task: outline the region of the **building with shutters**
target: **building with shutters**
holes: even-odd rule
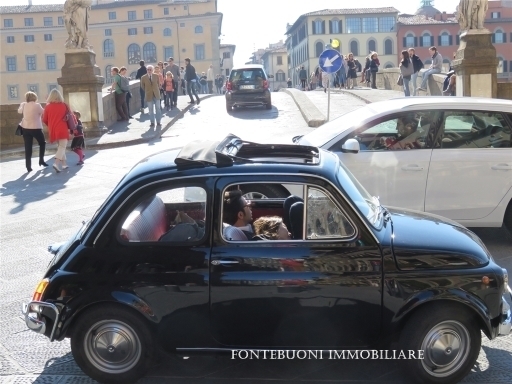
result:
[[[401,61],[401,51],[410,47],[414,47],[417,54],[427,66],[432,62],[428,48],[435,45],[443,58],[443,69],[447,71],[455,53],[459,46],[460,27],[455,14],[455,9],[452,13],[442,12],[433,7],[433,0],[421,0],[421,6],[414,15],[402,14],[398,15],[397,30],[397,39],[399,47],[397,51],[397,61]],[[489,6],[484,26],[493,33],[492,38],[499,59],[498,72],[498,81],[512,81],[512,1],[500,0],[496,1],[489,1]]]
[[[318,57],[332,38],[338,39],[341,44],[337,50],[345,55],[351,52],[364,66],[364,60],[370,51],[377,51],[382,68],[396,67],[397,63],[397,40],[396,23],[399,11],[391,6],[384,8],[330,9],[312,12],[301,15],[292,25],[288,25],[286,33],[287,38],[285,43],[288,57],[288,76],[292,79],[294,84],[298,84],[298,71],[303,64],[309,73],[314,72],[319,64]]]
[[[217,12],[217,0],[93,0],[89,21],[88,41],[96,54],[96,62],[107,85],[111,83],[110,68],[114,66],[126,66],[130,75],[134,77],[139,65],[139,60],[145,60],[146,64],[155,64],[173,56],[177,65],[184,66],[184,58],[189,57],[198,72],[206,71],[212,63],[215,73],[221,73],[220,62],[221,57],[219,36],[221,32],[222,14]],[[41,100],[45,99],[51,89],[57,87],[57,78],[61,76],[61,69],[64,63],[66,49],[64,45],[68,36],[64,26],[63,13],[63,4],[34,5],[28,0],[29,5],[9,6],[0,6],[0,50],[1,54],[0,69],[2,84],[0,91],[0,104],[9,104],[21,102],[26,91],[32,90],[36,92]]]
[[[277,43],[268,45],[269,46],[262,55],[260,60],[265,69],[267,75],[273,75],[273,78],[269,78],[269,86],[272,91],[276,91],[282,88],[287,88],[287,74],[288,70],[287,55],[287,51],[282,40]]]

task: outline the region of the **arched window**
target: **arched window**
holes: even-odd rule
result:
[[[408,48],[415,47],[414,35],[411,33],[410,33],[406,35],[405,40],[405,44],[404,48]]]
[[[113,57],[114,55],[114,43],[112,39],[106,39],[103,44],[103,51],[104,57]]]
[[[368,41],[368,53],[377,51],[376,47],[376,43],[374,39]]]
[[[323,29],[323,25],[324,25],[322,20],[320,19],[318,19],[314,21],[313,24],[314,25],[313,34],[322,34],[324,33]]]
[[[422,44],[420,44],[424,47],[430,47],[432,44],[433,46],[432,42],[431,35],[427,32],[422,35]]]
[[[450,65],[451,63],[449,59],[445,58],[443,60],[442,68],[442,72],[449,72]]]
[[[321,53],[322,53],[324,49],[324,45],[323,42],[320,41],[315,44],[315,56],[318,57],[319,57]]]
[[[140,62],[141,58],[140,48],[138,44],[133,43],[128,46],[128,64],[137,64]]]
[[[195,33],[198,34],[203,33],[203,27],[201,26],[196,26],[195,29]]]
[[[432,64],[432,59],[428,58],[429,59],[424,60],[424,63],[425,67],[428,65]]]
[[[171,29],[169,28],[165,28],[163,31],[163,36],[171,36],[172,34]]]
[[[113,77],[112,79],[111,73],[112,65],[107,65],[105,69],[105,84],[111,84],[113,81]]]
[[[498,74],[503,73],[504,73],[504,59],[502,57],[498,57],[498,61],[497,72]]]
[[[504,37],[503,39],[504,34],[502,30],[501,29],[497,29],[494,33],[493,43],[504,43]]]
[[[155,44],[151,43],[146,43],[143,47],[143,59],[147,65],[147,63],[156,63],[157,61],[156,52],[156,48]]]
[[[386,63],[384,68],[387,69],[396,67],[391,63],[389,62],[387,63]]]
[[[330,26],[330,30],[329,33],[334,34],[340,34],[342,33],[341,28],[341,22],[336,18],[333,19],[329,21]]]
[[[393,43],[391,39],[386,39],[384,42],[384,55],[392,55],[393,53]]]
[[[350,52],[352,52],[354,56],[358,56],[359,55],[358,48],[358,42],[355,40],[354,40],[350,42]]]
[[[439,40],[440,46],[449,46],[450,44],[450,36],[447,32],[443,32],[440,36]]]

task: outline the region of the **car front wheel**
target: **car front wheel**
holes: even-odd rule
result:
[[[415,313],[408,321],[400,338],[402,349],[408,357],[410,351],[423,351],[423,359],[410,359],[404,360],[408,373],[415,382],[422,383],[429,383],[446,384],[458,382],[467,375],[473,366],[479,354],[481,343],[481,337],[480,330],[473,316],[469,311],[451,308],[445,305],[440,305],[433,308],[429,306]]]
[[[99,382],[118,383],[128,383],[135,382],[146,373],[153,356],[153,343],[151,334],[143,319],[132,311],[121,307],[111,306],[98,306],[81,315],[76,324],[71,339],[71,346],[73,357],[82,370],[88,375]]]
[[[232,112],[232,105],[228,104],[226,104],[226,110],[228,113]]]

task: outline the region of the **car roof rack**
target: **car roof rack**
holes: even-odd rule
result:
[[[282,162],[304,164],[318,164],[319,160],[319,148],[310,146],[303,146],[292,144],[263,144],[245,141],[233,134],[230,134],[220,141],[213,141],[207,140],[191,142],[184,146],[174,161],[177,166],[206,166],[210,165],[227,166],[237,163],[270,162],[274,162],[278,161]]]

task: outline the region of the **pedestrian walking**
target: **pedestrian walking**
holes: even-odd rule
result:
[[[164,99],[164,97],[165,93],[163,89],[163,85],[164,79],[163,74],[161,71],[161,67],[157,65],[157,66],[154,67],[154,72],[158,77],[159,81],[158,81],[160,93],[160,101],[161,103]]]
[[[116,109],[119,117],[117,121],[129,121],[126,100],[126,96],[121,87],[121,79],[120,72],[118,67],[111,67],[111,73],[113,80],[112,85],[110,89],[110,93],[114,92]]]
[[[204,71],[201,75],[199,78],[200,88],[201,89],[200,93],[205,94],[209,93],[208,92],[207,87],[208,86],[207,81],[207,77]]]
[[[183,95],[185,96],[187,93],[186,94],[187,81],[185,78],[185,69],[183,66],[181,67],[180,68],[181,86]]]
[[[196,88],[197,86],[197,75],[194,66],[192,66],[189,58],[185,58],[186,68],[185,79],[187,83],[187,92],[190,99],[190,104],[195,104],[192,94],[196,97],[196,102],[199,106],[200,100],[198,96]]]
[[[66,160],[66,148],[70,134],[68,127],[67,121],[64,120],[70,108],[65,103],[62,95],[58,89],[52,89],[46,101],[46,105],[44,109],[42,120],[44,124],[48,127],[50,143],[57,142],[58,144],[57,151],[55,155],[55,160],[53,167],[57,173],[61,171],[60,165],[62,165],[62,169],[67,169],[68,167]],[[75,119],[74,115],[70,114],[69,118]]]
[[[306,85],[307,79],[308,77],[307,72],[304,66],[301,66],[301,68],[299,74],[299,79],[301,83],[302,90],[305,91],[306,89]]]
[[[142,76],[143,76],[147,74],[147,70],[145,66],[145,63],[142,59],[139,63],[140,67],[137,71],[136,78],[137,80],[141,80]],[[144,91],[140,85],[140,89],[141,109],[140,111],[142,115],[144,113],[145,103],[145,96]]]
[[[169,57],[168,60],[168,64],[167,71],[170,71],[173,77],[173,102],[172,104],[175,108],[177,105],[178,91],[179,83],[181,83],[180,70],[179,66],[174,63],[174,61],[173,57]]]
[[[208,89],[208,93],[211,94],[213,93],[213,84],[215,80],[213,65],[210,65],[208,70],[207,71],[207,79]]]
[[[355,89],[353,88],[357,86],[357,69],[361,66],[357,59],[355,59],[353,53],[349,53],[347,63],[348,71],[347,78],[348,76],[347,82],[349,90],[350,89]]]
[[[407,50],[403,50],[401,53],[402,55],[402,59],[399,66],[403,83],[404,94],[406,97],[410,96],[409,82],[410,82],[412,74],[414,73],[414,65],[410,59],[409,54]]]
[[[73,111],[74,115],[77,121],[76,128],[73,132],[73,138],[71,144],[71,150],[77,154],[79,158],[77,165],[83,165],[84,161],[83,160],[85,156],[83,152],[85,148],[84,133],[84,129],[82,123],[80,119],[81,115],[79,111]]]
[[[145,93],[145,101],[148,107],[150,120],[150,128],[153,128],[155,125],[155,118],[156,120],[157,128],[161,128],[161,120],[162,114],[161,109],[159,77],[158,75],[154,73],[154,67],[151,65],[147,65],[147,74],[141,78],[141,86]]]
[[[411,76],[411,81],[413,90],[412,94],[414,95],[412,96],[417,96],[417,80],[419,72],[423,67],[424,69],[424,65],[420,58],[416,55],[415,54],[415,49],[413,48],[409,48],[408,50],[409,56],[413,64],[414,68],[414,72]]]
[[[39,165],[45,167],[49,165],[44,161],[44,157],[46,144],[42,128],[42,121],[41,119],[44,111],[38,100],[37,95],[33,92],[27,92],[25,95],[25,102],[21,103],[17,112],[24,115],[20,124],[23,128],[23,136],[25,148],[25,152],[26,168],[28,172],[32,172],[31,164],[33,141],[34,138],[38,142],[39,148]]]
[[[167,110],[172,110],[173,104],[174,82],[172,72],[168,71],[167,70],[166,77],[164,80],[163,88],[165,92],[165,103],[164,103]]]
[[[442,69],[442,64],[443,60],[441,54],[437,50],[436,46],[431,46],[429,50],[432,56],[432,62],[428,70],[423,73],[423,77],[421,85],[418,89],[425,91],[427,90],[427,83],[430,76],[440,73]]]
[[[121,84],[121,88],[124,93],[125,93],[127,110],[128,117],[129,119],[134,118],[131,116],[130,109],[130,101],[132,97],[132,95],[130,91],[130,77],[126,76],[127,72],[127,68],[123,66],[123,67],[120,68]]]

